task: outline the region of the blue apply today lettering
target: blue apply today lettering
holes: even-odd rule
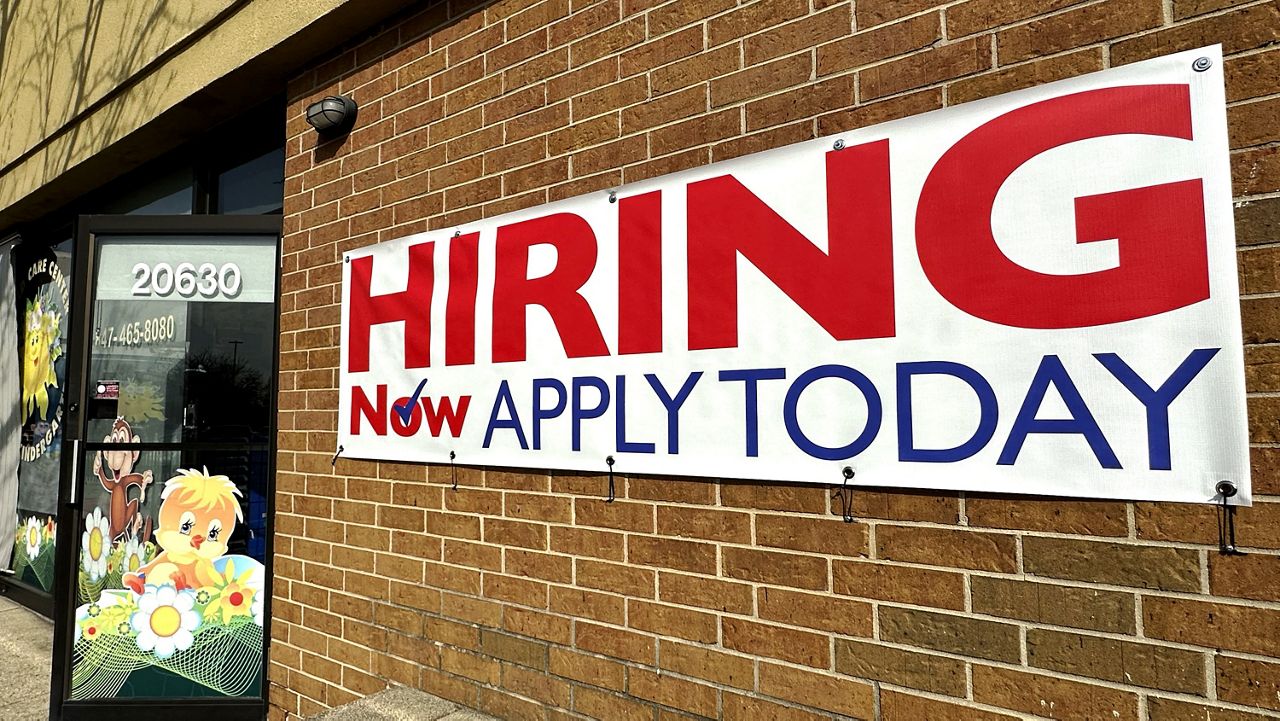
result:
[[[995,391],[978,370],[951,360],[898,363],[895,376],[898,446],[898,460],[913,463],[952,463],[973,457],[992,442],[1000,416]],[[782,409],[783,424],[793,445],[811,457],[830,461],[854,458],[871,446],[880,431],[883,414],[881,397],[873,382],[859,370],[843,365],[832,364],[813,367],[796,377],[787,390]],[[997,460],[997,465],[1013,465],[1032,434],[1080,435],[1103,468],[1119,469],[1122,465],[1059,356],[1045,355],[1038,365]],[[575,376],[568,385],[555,378],[533,379],[530,420],[533,451],[542,449],[542,423],[570,413],[572,451],[581,451],[582,423],[604,416],[612,405],[615,410],[615,444],[617,452],[655,454],[656,443],[627,440],[626,376],[616,375],[613,387],[597,376]],[[1148,436],[1148,464],[1151,470],[1171,470],[1169,408],[1221,349],[1194,349],[1170,376],[1154,388],[1116,353],[1098,353],[1093,356],[1145,409]],[[964,442],[949,448],[921,448],[914,435],[912,379],[927,375],[946,375],[962,381],[979,400],[977,427]],[[846,445],[830,447],[813,442],[800,426],[798,407],[801,396],[815,381],[831,378],[846,381],[862,395],[867,407],[867,419],[855,438]],[[759,382],[787,379],[785,368],[728,369],[717,372],[720,383],[743,383],[745,457],[759,457]],[[643,375],[667,413],[667,454],[679,454],[679,414],[704,372],[691,372],[673,394],[655,373]],[[503,379],[496,394],[484,440],[485,449],[491,445],[496,430],[511,430],[523,450],[531,449],[508,382]],[[1068,418],[1042,419],[1037,416],[1051,387],[1059,395],[1068,412]],[[593,403],[587,404],[586,388],[596,390]]]

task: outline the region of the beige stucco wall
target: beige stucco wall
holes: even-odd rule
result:
[[[263,77],[279,87],[258,89],[264,92],[283,91],[283,79],[312,53],[324,51],[359,27],[349,27],[355,18],[366,25],[384,17],[405,2],[358,0],[184,0],[177,2],[126,0],[0,0],[0,227],[15,219],[9,211],[19,203],[179,106],[213,84],[241,72],[262,72],[264,57],[273,58],[276,72]]]

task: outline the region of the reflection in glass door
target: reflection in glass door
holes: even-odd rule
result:
[[[92,236],[91,297],[81,379],[75,514],[80,530],[63,644],[66,649],[63,714],[136,700],[262,699],[269,592],[268,511],[271,485],[272,411],[276,349],[278,233],[182,234],[120,231]],[[243,228],[279,220],[254,218],[237,222]],[[127,226],[157,219],[114,220]],[[229,219],[213,217],[196,222],[227,223]]]

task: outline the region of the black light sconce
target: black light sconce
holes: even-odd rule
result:
[[[353,98],[342,96],[327,96],[321,100],[308,106],[306,112],[307,121],[320,135],[332,137],[347,132],[355,124],[358,108]]]

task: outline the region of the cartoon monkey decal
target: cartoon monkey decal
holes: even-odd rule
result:
[[[146,488],[154,481],[151,469],[137,474],[132,470],[140,457],[140,451],[122,448],[118,450],[99,451],[95,456],[93,470],[103,488],[110,493],[109,521],[111,540],[115,541],[131,533],[144,541],[150,538],[152,521],[148,517],[145,522],[145,531],[139,537],[138,532],[144,521],[138,507],[145,501]],[[136,444],[142,442],[123,418],[117,418],[109,434],[103,439],[103,443]],[[130,498],[129,488],[138,488],[138,498]],[[104,459],[108,468],[104,472],[103,465]]]

